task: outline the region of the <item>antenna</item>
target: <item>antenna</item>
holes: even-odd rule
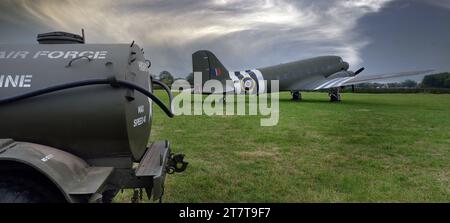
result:
[[[82,35],[83,43],[85,43],[85,33],[83,27],[81,30]]]

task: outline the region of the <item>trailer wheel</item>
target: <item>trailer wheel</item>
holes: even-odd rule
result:
[[[107,190],[102,193],[102,203],[112,203],[114,198],[120,190],[116,189],[109,189],[111,190]]]
[[[40,180],[35,177],[24,175],[19,175],[15,176],[9,175],[0,175],[0,203],[53,203],[66,202],[60,194],[53,190],[51,186]]]

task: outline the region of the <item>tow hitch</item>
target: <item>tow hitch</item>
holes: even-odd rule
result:
[[[169,158],[168,160],[167,169],[167,173],[170,174],[184,172],[186,169],[188,165],[188,162],[185,162],[184,159],[185,155],[183,154],[175,154],[171,153]]]

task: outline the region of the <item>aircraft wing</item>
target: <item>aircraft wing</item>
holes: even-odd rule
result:
[[[420,71],[411,71],[407,72],[393,73],[373,75],[359,75],[347,77],[340,77],[328,79],[322,80],[324,81],[317,82],[310,86],[311,90],[315,90],[331,88],[353,85],[363,83],[378,81],[387,80],[395,78],[399,78],[404,77],[422,75],[427,74],[432,72],[434,70],[422,70]]]

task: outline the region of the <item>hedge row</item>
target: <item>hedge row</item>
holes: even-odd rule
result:
[[[355,93],[422,93],[443,94],[448,94],[450,93],[450,89],[448,88],[355,88]],[[343,92],[352,92],[352,88],[347,88],[342,91]]]

